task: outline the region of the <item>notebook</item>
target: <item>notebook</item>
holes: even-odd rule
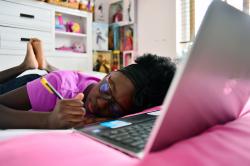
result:
[[[212,126],[219,124],[223,124],[236,118],[244,107],[249,95],[250,75],[250,20],[249,16],[219,0],[214,0],[210,5],[206,13],[190,52],[184,59],[178,68],[171,85],[160,110],[155,110],[151,112],[99,123],[77,130],[81,133],[120,151],[135,157],[143,158],[146,154],[164,149],[179,141],[196,136]]]

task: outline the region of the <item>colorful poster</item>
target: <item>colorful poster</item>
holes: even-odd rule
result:
[[[93,25],[93,50],[100,51],[107,51],[108,49],[108,24],[104,23],[100,23],[94,22]]]
[[[112,52],[110,51],[101,52],[97,51],[95,53],[94,51],[93,58],[93,71],[96,71],[105,73],[109,73],[111,70],[111,66]]]
[[[107,3],[107,0],[95,0],[95,6],[94,17],[94,21],[97,22],[109,23],[109,3]]]

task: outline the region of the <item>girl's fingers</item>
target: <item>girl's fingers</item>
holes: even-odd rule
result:
[[[65,99],[63,100],[61,100],[59,101],[61,105],[68,106],[75,106],[75,107],[79,106],[83,106],[84,102],[83,104],[83,101],[75,99],[68,99],[70,100]]]
[[[83,122],[84,117],[83,116],[73,115],[67,115],[69,116],[65,117],[65,120],[71,123],[78,123]]]
[[[62,111],[64,114],[74,115],[78,115],[85,116],[86,113],[85,108],[81,107],[75,107],[69,106],[65,106]]]

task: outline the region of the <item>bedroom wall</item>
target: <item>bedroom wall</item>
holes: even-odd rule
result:
[[[137,0],[137,44],[138,52],[140,55],[147,52],[154,53],[163,56],[167,56],[174,57],[176,54],[176,2],[171,0]]]

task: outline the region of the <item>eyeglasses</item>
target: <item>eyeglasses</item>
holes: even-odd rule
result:
[[[124,112],[122,108],[115,100],[112,95],[112,93],[109,81],[110,75],[108,75],[108,76],[104,78],[99,87],[99,91],[101,95],[101,96],[104,100],[108,101],[108,109],[109,113],[108,111],[109,116],[111,116],[115,118],[116,117],[120,117],[124,115]]]

